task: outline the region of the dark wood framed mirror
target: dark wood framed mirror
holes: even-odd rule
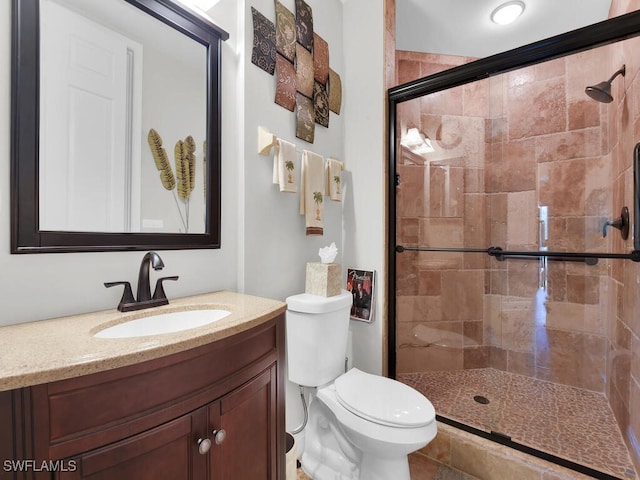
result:
[[[105,0],[109,2],[78,2],[74,0],[13,0],[12,23],[11,186],[11,253],[23,253],[220,248],[221,214],[221,42],[229,38],[226,32],[204,18],[169,0]],[[100,91],[87,94],[85,87],[74,88],[75,93],[66,98],[53,88],[50,72],[58,72],[68,59],[58,57],[48,33],[52,25],[63,25],[65,31],[71,30],[65,17],[49,16],[52,8],[78,18],[78,29],[86,32],[83,42],[68,49],[72,60],[85,59],[84,69],[100,73],[117,71],[127,86],[114,95],[127,100],[109,99]],[[154,155],[149,133],[153,129],[159,133],[169,166],[175,177],[172,185],[160,178],[162,171]],[[125,38],[120,61],[114,62],[112,53],[93,50],[103,30],[116,43]],[[192,158],[188,161],[173,146],[186,144],[190,136]],[[111,25],[124,19],[131,31],[123,33]],[[81,5],[103,5],[85,17]],[[201,96],[186,100],[183,93],[197,90]],[[180,176],[178,171],[188,163],[192,173]],[[189,175],[190,186],[185,192],[180,190]],[[92,86],[100,83],[87,76],[85,83]],[[87,109],[93,103],[98,104],[98,114]],[[178,82],[197,81],[197,88]],[[82,142],[70,144],[68,138],[81,138]],[[76,80],[64,79],[66,89]],[[175,106],[185,104],[184,111]],[[179,157],[186,163],[176,164]]]

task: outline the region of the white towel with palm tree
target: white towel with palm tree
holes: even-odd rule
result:
[[[310,151],[304,150],[302,154],[301,169],[300,196],[300,214],[305,215],[306,223],[306,235],[323,235],[324,211],[323,200],[325,188],[324,185],[324,161],[323,157]]]
[[[278,138],[276,141],[273,168],[273,183],[278,184],[281,192],[298,193],[296,158],[295,144]]]
[[[344,168],[344,163],[337,159],[331,157],[326,160],[325,170],[326,174],[325,185],[326,190],[325,195],[329,196],[331,200],[340,202],[342,199],[342,172]]]

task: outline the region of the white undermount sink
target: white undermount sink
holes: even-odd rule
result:
[[[222,319],[229,315],[231,312],[220,309],[199,309],[166,313],[153,315],[132,320],[109,327],[99,331],[93,336],[99,338],[129,338],[177,332],[207,325]]]

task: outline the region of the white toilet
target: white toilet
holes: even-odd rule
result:
[[[288,370],[290,381],[306,387],[315,387],[310,394],[307,425],[305,429],[305,445],[301,460],[304,471],[315,480],[410,480],[407,455],[425,446],[435,437],[437,430],[434,408],[427,398],[412,388],[394,380],[366,373],[354,368],[345,373],[349,319],[352,295],[344,290],[340,295],[325,297],[308,294],[292,295],[285,300],[288,306],[286,321]]]

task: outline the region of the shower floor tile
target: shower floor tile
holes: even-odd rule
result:
[[[614,416],[604,395],[573,387],[561,385],[524,376],[488,368],[480,369],[411,373],[399,374],[397,379],[423,393],[433,404],[437,413],[443,416],[485,431],[494,431],[510,436],[512,440],[525,445],[624,479],[638,479]],[[479,403],[473,396],[485,397],[490,403]]]

